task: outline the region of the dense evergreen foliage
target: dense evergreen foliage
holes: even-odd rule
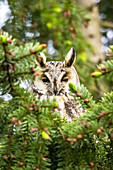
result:
[[[58,0],[52,0],[48,1],[44,0],[31,0],[33,1],[20,0],[16,1],[12,0],[2,0],[1,2],[7,3],[9,10],[8,19],[4,23],[0,32],[0,116],[0,170],[30,170],[34,169],[39,170],[90,170],[102,169],[109,170],[113,169],[113,119],[113,46],[111,45],[106,55],[106,59],[103,63],[98,63],[97,68],[91,61],[91,56],[95,54],[95,50],[84,37],[82,33],[82,26],[88,29],[90,18],[88,12],[80,7],[75,0],[66,0],[62,1]],[[58,104],[54,101],[38,101],[29,90],[29,85],[39,73],[35,61],[36,56],[41,52],[44,51],[47,56],[47,60],[64,60],[65,56],[71,47],[75,48],[77,55],[75,66],[81,81],[81,87],[75,87],[73,83],[69,83],[70,95],[74,96],[74,100],[80,103],[80,106],[86,110],[85,114],[70,122],[65,119],[61,119]],[[112,0],[106,0],[98,1],[94,4],[99,6],[101,22],[113,20],[112,13]],[[110,28],[102,23],[102,24],[106,29],[101,29],[104,38],[108,38],[104,45],[112,44],[112,38],[107,35],[109,30],[112,32],[112,24],[110,24]]]
[[[92,47],[82,33],[82,27],[87,29],[91,26],[90,19],[91,17],[88,12],[89,10],[91,11],[95,5],[99,7],[101,21],[112,21],[112,1],[110,0],[105,1],[105,0],[99,1],[101,0],[95,0],[95,4],[92,4],[91,9],[84,9],[79,6],[77,0],[66,0],[62,1],[58,0],[52,0],[48,1],[42,0],[31,0],[33,1],[28,0],[26,4],[26,0],[20,0],[16,1],[12,0],[1,0],[1,7],[2,3],[7,4],[9,10],[6,16],[7,20],[5,20],[1,28],[17,39],[17,44],[22,45],[25,43],[34,42],[34,43],[39,42],[42,44],[47,44],[47,48],[46,55],[49,60],[58,60],[62,61],[67,53],[71,47],[74,47],[77,55],[77,59],[75,65],[77,71],[78,71],[81,83],[83,83],[90,91],[93,95],[95,100],[99,100],[102,95],[109,90],[113,89],[112,82],[107,82],[102,79],[98,80],[93,79],[89,77],[90,73],[94,70],[95,66],[91,61],[92,56],[96,54],[96,48]],[[102,40],[104,40],[104,51],[106,51],[106,45],[113,44],[112,39],[113,39],[111,34],[112,32],[112,23],[110,29],[108,23],[103,30],[103,23],[101,29],[103,35]],[[105,83],[105,87],[101,86]],[[107,35],[110,33],[111,37]],[[3,12],[4,14],[4,9]]]
[[[16,2],[11,0],[7,0],[10,11],[10,15],[7,20],[2,29],[7,32],[11,35],[18,40],[17,43],[22,45],[29,42],[35,42],[33,43],[39,42],[42,44],[47,44],[47,48],[46,55],[48,60],[57,60],[62,61],[67,53],[71,47],[74,47],[77,55],[76,65],[75,63],[76,68],[79,73],[80,81],[85,84],[88,89],[94,94],[94,98],[98,100],[98,94],[100,93],[98,90],[99,83],[97,79],[96,84],[94,79],[89,78],[89,74],[94,70],[94,64],[90,61],[91,57],[96,51],[91,45],[84,37],[82,33],[82,26],[88,28],[90,17],[86,11],[79,6],[75,0],[68,0],[64,1],[54,0],[49,1],[41,0],[37,1],[37,0],[28,1],[24,0],[20,0]],[[89,79],[88,86],[86,79]],[[86,72],[86,74],[83,73]],[[103,94],[103,89],[102,92]]]
[[[1,95],[8,94],[10,95],[10,100],[4,101],[1,97],[0,104],[0,170],[28,170],[35,169],[43,170],[47,169],[60,170],[67,169],[65,170],[86,169],[112,169],[113,165],[112,161],[113,155],[113,91],[105,94],[97,104],[94,100],[92,96],[86,88],[82,84],[80,88],[71,83],[69,85],[70,91],[70,95],[73,95],[77,101],[81,103],[81,106],[85,108],[87,111],[84,115],[70,122],[61,119],[57,103],[54,101],[39,101],[25,88],[20,87],[23,80],[27,87],[37,74],[38,71],[35,62],[35,58],[41,51],[46,49],[46,44],[33,43],[29,43],[19,46],[14,39],[5,32],[1,32],[0,37],[0,85]],[[113,46],[111,46],[108,52],[109,60],[98,66],[96,71],[91,74],[92,77],[97,78],[102,76],[111,82],[113,75],[113,62],[112,58],[113,54]]]

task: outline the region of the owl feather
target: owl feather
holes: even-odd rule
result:
[[[75,102],[73,97],[71,96],[70,95],[69,87],[68,86],[69,82],[71,82],[75,84],[75,86],[76,86],[80,85],[79,80],[78,74],[77,74],[76,70],[73,65],[74,65],[76,58],[76,56],[74,48],[71,48],[69,52],[67,54],[65,58],[65,61],[54,61],[46,62],[46,57],[44,53],[40,53],[40,54],[41,55],[36,57],[36,61],[37,65],[41,68],[41,74],[37,75],[34,82],[33,81],[32,90],[35,95],[36,95],[37,99],[43,100],[48,98],[51,100],[57,99],[56,100],[58,103],[60,110],[61,117],[64,118],[64,117],[69,121],[70,121],[82,114],[83,114],[83,109]]]

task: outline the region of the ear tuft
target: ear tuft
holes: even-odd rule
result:
[[[76,56],[74,48],[71,48],[67,55],[66,54],[65,61],[65,65],[66,67],[70,67],[73,66],[74,62],[75,62]]]
[[[40,56],[36,56],[36,61],[37,65],[39,65],[41,67],[45,67],[46,65],[46,57],[44,53],[42,52],[41,51]]]

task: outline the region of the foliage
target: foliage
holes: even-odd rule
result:
[[[110,86],[110,90],[113,90],[113,44],[108,50],[107,54],[106,54],[108,58],[108,59],[101,64],[100,63],[97,67],[97,70],[90,75],[93,77],[97,77],[95,78],[99,77],[103,77],[104,83],[104,84],[108,84],[109,82]],[[107,74],[107,76],[103,76],[106,75]]]
[[[103,19],[109,21],[111,21],[112,23],[113,19],[111,15],[112,11],[113,12],[112,6],[111,8],[112,0],[107,0],[109,1],[102,0],[104,1],[100,1],[99,5],[100,11],[101,14],[105,14],[104,15]]]
[[[37,43],[36,44],[30,43],[26,44],[23,46],[17,46],[16,41],[5,32],[1,32],[0,39],[0,85],[1,95],[9,93],[11,95],[11,99],[7,101],[1,100],[0,101],[0,166],[1,170],[26,170],[37,169],[44,170],[42,169],[60,170],[67,169],[65,170],[86,169],[112,169],[113,163],[112,164],[113,152],[113,91],[106,93],[98,103],[95,103],[92,96],[83,84],[81,87],[75,87],[71,82],[69,85],[70,91],[70,95],[73,95],[76,100],[81,103],[81,105],[87,111],[84,115],[77,118],[71,122],[66,121],[65,119],[61,119],[57,103],[54,101],[38,101],[30,92],[28,93],[27,89],[21,87],[21,82],[26,80],[28,86],[30,81],[36,76],[38,71],[35,64],[35,58],[41,50],[45,50],[46,45]],[[103,65],[98,65],[98,72],[102,73],[103,76],[110,79],[113,72],[113,65],[111,60],[104,62],[105,69],[102,69]],[[111,48],[111,56],[112,54],[112,45]],[[97,73],[92,76],[96,77]]]
[[[28,0],[26,4],[26,0],[20,0],[16,1],[12,0],[7,0],[8,8],[9,6],[10,11],[9,11],[7,20],[4,24],[2,28],[4,31],[9,32],[12,36],[16,38],[16,43],[20,45],[31,42],[39,42],[42,44],[47,44],[47,49],[46,53],[48,60],[58,60],[62,61],[68,51],[72,46],[75,48],[77,56],[77,60],[75,64],[76,69],[79,74],[80,80],[91,92],[96,100],[99,100],[103,93],[111,89],[111,82],[106,83],[106,88],[102,87],[103,81],[97,79],[89,78],[89,74],[94,70],[94,64],[90,60],[92,56],[95,52],[94,47],[91,46],[84,37],[82,33],[82,27],[89,28],[90,15],[88,15],[88,11],[83,9],[78,5],[77,0],[69,0],[63,1],[57,0],[53,0],[45,2],[44,0],[31,0],[33,1]],[[112,21],[112,17],[111,12],[112,14],[111,0],[106,1],[105,0],[101,1],[97,1],[91,8],[93,8],[97,4],[100,8],[100,12],[101,16],[104,16],[106,20]],[[109,30],[104,29],[102,33],[106,38]],[[112,36],[111,38],[108,43],[112,43]],[[5,4],[6,1],[2,0]],[[88,10],[92,10],[89,7]]]
[[[57,49],[61,49],[61,53],[64,54],[63,53],[62,49],[66,48],[66,51],[68,51],[70,47],[74,46],[76,49],[76,51],[81,50],[79,49],[85,50],[88,44],[85,43],[85,40],[82,35],[80,29],[81,22],[85,23],[88,19],[87,13],[79,7],[75,1],[65,1],[61,2],[61,1],[52,0],[48,2],[42,1],[41,0],[37,2],[36,0],[29,1],[26,4],[26,0],[22,0],[24,1],[17,1],[19,2],[12,1],[8,1],[8,4],[10,8],[11,12],[11,14],[7,22],[3,28],[6,32],[7,31],[16,38],[23,42],[27,42],[31,40],[36,42],[37,41],[41,42],[42,43],[46,43],[50,40],[52,40],[55,48]]]
[[[84,83],[87,88],[93,93],[95,98],[98,100],[98,95],[101,90],[98,91],[99,82],[91,78],[89,79],[89,74],[94,70],[94,64],[90,61],[91,57],[94,53],[94,48],[88,42],[85,38],[82,33],[82,26],[88,28],[88,24],[90,17],[87,12],[79,6],[75,0],[67,0],[65,1],[53,0],[45,2],[44,0],[34,0],[30,1],[23,0],[15,1],[11,0],[7,0],[10,11],[10,15],[6,22],[2,28],[5,31],[12,35],[16,39],[16,43],[20,45],[33,41],[34,43],[39,42],[42,44],[47,44],[47,48],[46,55],[48,60],[57,60],[62,61],[67,53],[71,47],[74,47],[77,55],[77,59],[75,65],[76,69],[80,76],[81,83]],[[87,83],[86,79],[90,80]],[[86,74],[83,73],[86,72]]]

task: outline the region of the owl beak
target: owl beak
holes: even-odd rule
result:
[[[54,90],[53,91],[56,96],[57,93],[57,86],[54,86]]]

